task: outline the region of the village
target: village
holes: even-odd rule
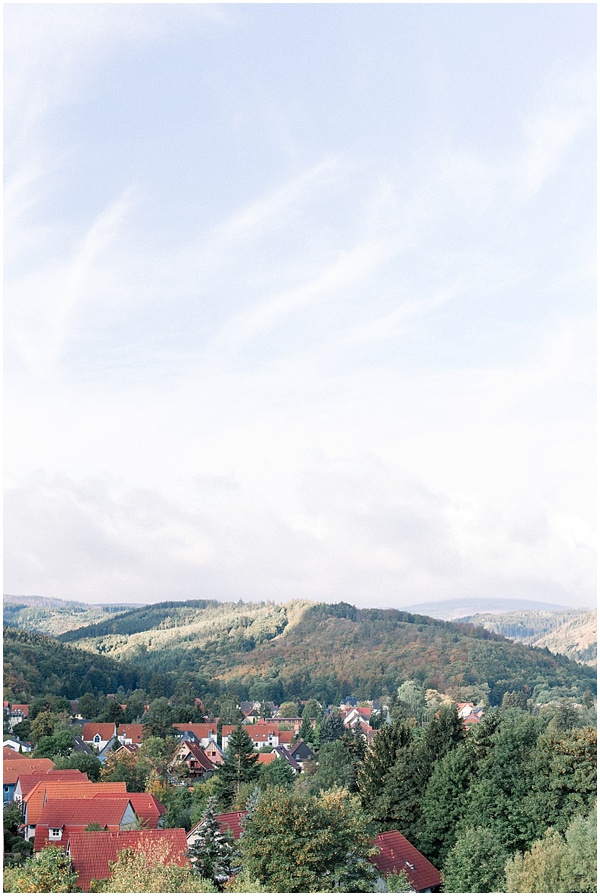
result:
[[[281,716],[277,705],[245,701],[237,705],[243,720],[237,724],[221,724],[218,717],[201,722],[173,722],[168,740],[173,754],[162,768],[162,780],[149,783],[147,790],[134,792],[125,780],[104,780],[106,769],[132,767],[153,734],[143,722],[95,722],[80,717],[78,701],[71,701],[73,734],[71,755],[96,757],[103,770],[95,781],[79,768],[57,768],[51,758],[33,758],[35,744],[6,732],[3,747],[3,807],[18,807],[21,813],[19,832],[36,856],[49,847],[61,847],[69,859],[80,890],[88,892],[94,881],[107,880],[123,848],[160,847],[165,863],[191,869],[190,850],[198,838],[203,819],[190,828],[165,826],[166,805],[153,793],[163,794],[184,789],[192,791],[199,782],[208,782],[228,760],[233,737],[242,730],[249,739],[257,767],[265,769],[275,763],[291,778],[314,775],[320,763],[315,731],[331,720],[372,755],[377,743],[377,726],[391,722],[388,708],[370,700],[359,706],[356,698],[350,698],[338,707],[327,707],[322,719],[317,716]],[[376,869],[380,889],[386,889],[386,877],[402,874],[411,890],[418,892],[437,892],[442,882],[438,869],[398,830],[389,830],[373,838],[371,862]],[[215,814],[215,824],[235,842],[243,835],[246,807]],[[464,702],[455,704],[456,715],[466,732],[481,721],[485,708]],[[28,717],[28,704],[5,704],[5,732],[18,728]],[[202,701],[196,697],[197,710],[203,712]],[[313,708],[302,701],[304,710]]]

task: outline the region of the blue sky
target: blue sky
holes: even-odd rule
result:
[[[92,601],[196,598],[347,600],[360,606],[398,606],[447,598],[523,598],[582,606],[595,601],[595,466],[596,12],[594,4],[6,5],[5,9],[5,538],[4,591]]]

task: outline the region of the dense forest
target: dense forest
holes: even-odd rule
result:
[[[330,604],[289,603],[223,604],[211,600],[158,604],[118,614],[102,622],[64,633],[56,642],[40,641],[7,628],[5,644],[5,683],[11,700],[24,701],[41,691],[75,698],[85,692],[116,691],[119,685],[125,690],[140,687],[155,695],[172,696],[182,676],[192,677],[200,690],[215,696],[227,691],[239,699],[280,701],[313,697],[325,704],[338,702],[349,693],[365,699],[392,692],[407,678],[461,699],[500,704],[506,691],[523,690],[539,704],[567,695],[581,700],[586,692],[595,693],[595,672],[560,655],[512,642],[481,627],[443,621],[396,610],[359,609],[346,603]]]

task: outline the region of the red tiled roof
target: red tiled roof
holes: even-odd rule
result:
[[[18,758],[14,759],[12,758],[3,760],[3,780],[5,784],[16,784],[18,777],[22,774],[34,774],[38,772],[50,770],[54,767],[52,760],[44,758],[40,759],[32,759],[28,758],[23,754],[17,754]]]
[[[277,754],[273,752],[269,753],[258,753],[258,763],[263,765],[267,765],[274,761],[274,760],[278,758]]]
[[[295,731],[279,731],[279,745],[291,745],[293,741],[296,737]]]
[[[77,781],[83,783],[92,783],[86,774],[76,769],[58,770],[60,769],[51,769],[29,774],[23,774],[19,775],[18,782],[22,796],[27,796],[36,785],[42,781],[46,782],[51,781]]]
[[[278,735],[278,725],[275,723],[259,723],[252,725],[243,725],[244,729],[253,740],[267,740],[270,734],[274,737]],[[222,734],[223,737],[231,735],[237,726],[235,725],[223,725]]]
[[[75,826],[80,825],[86,826],[91,823],[97,823],[101,825],[119,825],[130,801],[130,794],[125,794],[120,797],[96,797],[92,799],[52,799],[47,801],[40,814],[37,825],[58,828],[63,827],[67,824]]]
[[[216,739],[217,735],[217,722],[212,723],[175,723],[173,727],[181,731],[191,731],[199,740],[211,738]]]
[[[145,847],[151,849],[154,844],[167,846],[167,854],[162,861],[188,868],[191,864],[186,856],[187,844],[184,828],[173,828],[164,830],[108,832],[83,832],[73,833],[69,836],[68,849],[74,869],[78,874],[78,886],[85,892],[89,891],[91,881],[105,879],[110,876],[109,863],[117,860],[119,852],[128,847],[133,847],[137,852]]]
[[[375,846],[379,848],[379,853],[370,857],[371,861],[382,875],[404,871],[415,891],[419,892],[441,885],[441,874],[399,831],[390,831],[378,835],[374,842]]]
[[[215,819],[218,824],[221,831],[223,832],[230,830],[235,840],[240,839],[242,832],[242,819],[248,814],[247,811],[239,811],[237,812],[226,813],[215,816]],[[189,841],[189,839],[200,825],[202,822],[201,820],[195,827],[191,829],[187,836]]]
[[[151,829],[156,829],[161,817],[165,815],[166,811],[166,807],[150,793],[143,792],[129,793],[125,794],[131,803],[136,814],[141,821],[147,822]],[[113,794],[103,794],[101,799],[118,799],[123,797],[123,794],[111,793]]]
[[[129,740],[130,738],[133,743],[141,744],[143,740],[143,728],[142,724],[136,723],[131,724],[123,724],[119,725],[118,732],[119,737],[123,736]]]
[[[82,783],[78,782],[52,782],[40,781],[28,794],[24,801],[26,806],[27,824],[35,826],[46,801],[50,799],[59,799],[63,798],[72,799],[90,799],[97,795],[102,796],[112,793],[126,794],[126,786],[125,782]]]
[[[92,742],[94,737],[96,734],[100,735],[101,741],[110,741],[115,733],[115,723],[102,723],[88,722],[83,725],[82,739],[86,742]]]
[[[11,760],[18,759],[24,755],[10,747],[5,745],[3,748],[3,760]]]
[[[29,704],[11,704],[11,714],[12,714],[18,711],[23,714],[24,718],[28,718]]]

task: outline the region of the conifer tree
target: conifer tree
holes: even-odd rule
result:
[[[216,797],[210,797],[202,820],[196,829],[194,840],[190,846],[187,854],[191,861],[195,874],[204,879],[212,880],[221,889],[223,885],[235,871],[235,849],[232,837],[229,832],[222,832],[216,818]]]
[[[229,738],[224,761],[218,768],[215,777],[215,791],[219,804],[225,809],[229,808],[234,799],[239,792],[242,783],[257,781],[260,773],[260,768],[258,764],[258,754],[254,752],[252,740],[242,726],[238,725]]]

